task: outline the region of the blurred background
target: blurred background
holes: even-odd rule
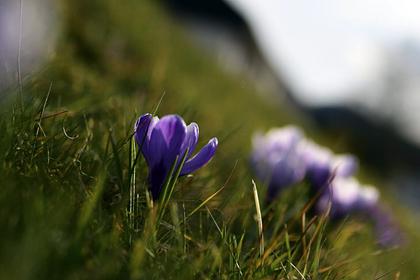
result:
[[[53,53],[58,30],[58,22],[56,18],[56,8],[51,1],[41,0],[26,1],[8,0],[0,0],[0,92],[5,91],[16,84],[19,78],[17,73],[19,69],[23,77],[27,77],[29,73],[38,70],[44,60]]]
[[[391,192],[414,209],[420,210],[420,175],[418,171],[420,167],[420,56],[420,2],[413,0],[394,1],[364,0],[266,0],[262,1],[242,0],[164,0],[163,3],[193,42],[209,55],[215,58],[227,71],[241,75],[254,83],[262,96],[271,102],[276,102],[299,114],[309,123],[323,132],[346,144],[361,159],[363,163],[392,187]],[[0,91],[4,92],[16,86],[20,72],[22,79],[28,78],[30,73],[39,69],[46,57],[55,51],[54,47],[60,22],[56,17],[56,11],[52,1],[40,0],[27,1],[1,0],[0,5]]]
[[[166,0],[168,8],[182,24],[195,42],[213,56],[229,71],[238,72],[253,80],[270,101],[280,102],[298,111],[312,124],[341,141],[345,141],[364,163],[392,186],[392,193],[415,209],[420,210],[420,173],[420,71],[420,3],[414,0],[395,1],[323,0],[266,0],[262,1],[242,0],[207,1],[179,0]]]

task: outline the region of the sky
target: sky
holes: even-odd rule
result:
[[[340,104],[344,102],[356,104],[363,103],[373,107],[380,96],[384,94],[384,84],[387,78],[389,63],[407,41],[420,48],[420,1],[414,0],[262,0],[225,0],[241,13],[249,24],[266,59],[292,89],[299,101],[311,105],[323,105]]]

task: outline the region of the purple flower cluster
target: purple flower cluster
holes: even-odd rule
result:
[[[137,121],[135,125],[135,139],[149,167],[149,186],[154,200],[158,199],[163,187],[163,185],[168,176],[172,166],[179,166],[183,157],[186,156],[186,160],[180,172],[180,176],[186,175],[192,173],[209,162],[214,155],[218,145],[218,138],[212,138],[196,155],[192,156],[197,144],[199,135],[199,127],[195,122],[187,126],[182,118],[177,115],[169,115],[165,116],[160,119],[149,114],[143,114]]]
[[[330,218],[337,219],[355,213],[361,213],[373,220],[377,231],[379,242],[383,245],[395,245],[399,239],[399,231],[391,221],[389,214],[382,210],[379,204],[379,192],[375,187],[362,185],[353,177],[358,169],[358,161],[353,155],[337,155],[327,148],[318,145],[310,140],[305,138],[301,130],[292,126],[281,128],[273,129],[264,135],[256,134],[253,139],[253,150],[251,156],[251,162],[257,177],[268,185],[266,201],[271,203],[283,189],[306,180],[310,185],[314,193],[319,193],[319,197],[314,208],[319,213],[324,213],[329,210]]]

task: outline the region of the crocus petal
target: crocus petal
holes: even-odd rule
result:
[[[316,210],[320,213],[325,213],[328,208],[329,202],[331,202],[331,208],[330,217],[334,219],[342,218],[352,213],[358,209],[359,196],[361,187],[358,181],[354,178],[348,178],[334,177],[334,178],[330,185],[324,191],[318,201],[316,206]]]
[[[186,136],[183,143],[181,147],[181,155],[182,157],[187,148],[189,149],[188,152],[187,159],[189,158],[195,149],[196,145],[198,141],[199,133],[199,128],[197,124],[194,122],[187,126],[187,131]]]
[[[203,166],[211,160],[211,159],[214,155],[218,145],[218,141],[217,138],[212,138],[196,155],[185,163],[182,169],[181,174],[182,175],[186,175],[191,173],[195,171]]]
[[[169,171],[164,162],[160,161],[151,168],[149,170],[149,180],[150,188],[149,188],[151,192],[153,200],[157,200],[158,199],[163,187],[164,182]]]
[[[372,186],[365,186],[360,189],[359,193],[358,204],[358,208],[362,211],[369,211],[370,209],[378,204],[380,195],[378,189]]]
[[[308,168],[312,168],[312,166],[321,166],[319,165],[325,166],[329,168],[332,159],[334,155],[330,149],[320,146],[317,144],[311,141],[312,140],[305,139],[300,145],[300,150],[306,163]]]
[[[310,168],[307,169],[307,171],[306,175],[313,188],[314,192],[317,192],[327,186],[327,185],[331,179],[333,179],[335,175],[333,174],[328,166],[322,165],[315,165]]]
[[[336,176],[345,177],[353,176],[356,172],[358,168],[358,162],[357,158],[351,155],[337,155],[333,160],[332,167],[335,171]]]
[[[285,157],[274,166],[269,183],[266,199],[267,202],[271,202],[276,198],[278,194],[286,188],[303,180],[305,173],[305,166],[296,155],[294,156]]]
[[[143,115],[136,121],[135,128],[135,139],[138,146],[141,150],[145,158],[148,163],[150,162],[150,158],[148,152],[147,154],[150,137],[148,140],[147,134],[151,131],[150,126],[151,123],[153,118],[151,114],[148,113]]]
[[[146,141],[146,136],[152,119],[152,115],[148,113],[143,115],[136,121],[136,123],[134,128],[135,130],[135,139],[139,147],[142,147]]]
[[[151,134],[155,126],[159,120],[159,118],[157,117],[152,117],[152,115],[148,113],[143,115],[136,121],[135,128],[135,139],[138,146],[141,150],[145,158],[147,163],[150,164],[152,156],[149,150]]]
[[[379,192],[374,186],[362,186],[354,177],[334,177],[329,187],[325,189],[317,204],[317,210],[324,213],[327,209],[328,201],[331,201],[331,213],[330,211],[331,218],[337,219],[355,213],[364,213],[369,212],[377,205],[379,197]]]
[[[155,165],[157,165],[164,161],[164,155],[168,153],[168,145],[167,145],[162,132],[160,129],[153,129],[151,136],[150,141],[147,152],[146,152],[145,156],[147,156],[151,159],[148,163],[149,165],[149,169],[153,169]],[[156,128],[159,124],[159,123],[154,127]]]
[[[184,121],[180,116],[174,115],[169,115],[162,118],[155,126],[154,130],[158,130],[161,132],[162,140],[166,143],[167,149],[167,153],[164,154],[165,160],[169,165],[172,165],[176,157],[176,156],[180,155],[180,149],[183,142],[187,133],[187,127]]]
[[[156,116],[152,118],[150,122],[147,134],[146,138],[147,137],[148,142],[150,142],[151,134],[154,128],[159,121],[159,117]]]

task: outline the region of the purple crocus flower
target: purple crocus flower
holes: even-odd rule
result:
[[[202,167],[209,162],[214,155],[218,144],[217,138],[212,138],[196,155],[192,156],[198,141],[199,131],[199,127],[195,122],[187,126],[182,118],[177,115],[169,115],[165,116],[160,119],[149,114],[143,114],[137,121],[135,125],[135,139],[149,167],[149,184],[153,199],[157,200],[172,166],[177,158],[179,162],[175,163],[179,165],[188,148],[188,153],[186,156],[186,160],[180,174],[181,176],[189,174]]]
[[[362,213],[371,209],[376,206],[379,198],[379,193],[375,187],[369,186],[363,186],[353,177],[345,178],[347,177],[335,177],[329,185],[329,186],[323,189],[321,195],[316,204],[316,212],[325,213],[330,205],[330,217],[334,219],[341,218],[354,213],[360,212]]]
[[[330,206],[330,217],[336,220],[352,214],[358,213],[368,219],[373,223],[376,237],[379,245],[386,247],[391,247],[399,245],[403,242],[402,232],[390,213],[391,212],[385,210],[383,206],[379,202],[379,192],[374,186],[363,186],[354,178],[335,177],[327,189],[323,192],[316,205],[316,211],[319,213],[325,213]]]
[[[312,186],[317,191],[326,186],[328,182],[333,177],[344,177],[346,178],[354,175],[358,168],[358,161],[354,156],[346,154],[340,155],[336,155],[330,150],[328,148],[322,147],[308,140],[304,140],[300,145],[300,151],[304,159],[306,167],[306,176]]]
[[[304,136],[299,129],[293,126],[288,126],[280,129],[272,129],[266,135],[256,134],[253,139],[253,149],[251,157],[251,162],[256,174],[259,179],[268,183],[267,200],[269,202],[273,200],[284,188],[302,181],[305,175],[305,165],[298,148],[300,143]]]

